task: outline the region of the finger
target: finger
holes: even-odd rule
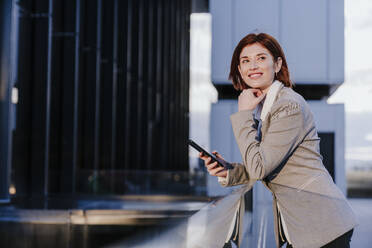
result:
[[[250,91],[254,93],[261,92],[261,89],[257,88],[251,88]]]
[[[253,95],[257,98],[258,97],[264,96],[266,94],[264,93],[263,93],[261,89],[254,89],[254,91],[252,91]]]
[[[216,172],[216,176],[221,177],[227,177],[227,170],[223,170],[217,173]]]
[[[216,175],[223,170],[224,170],[224,167],[222,167],[218,166],[218,167],[211,170],[209,170],[209,173],[214,176],[218,176]]]
[[[246,89],[243,91],[242,91],[241,95],[251,95],[255,93],[256,91],[257,93],[257,89],[255,89],[249,88],[251,89]]]
[[[204,160],[205,160],[209,157],[207,156],[202,152],[200,152],[199,155],[200,158]]]
[[[217,162],[214,162],[206,165],[208,171],[212,170],[217,166]]]
[[[241,95],[243,95],[251,92],[249,91],[252,89],[244,89],[240,94]]]
[[[210,170],[216,167],[218,163],[217,162],[213,162],[213,163],[206,164],[207,169]]]
[[[224,158],[216,151],[211,152],[217,157],[224,160]]]
[[[259,103],[265,98],[265,94],[263,94],[261,95],[256,97],[251,101],[253,101],[258,104]]]
[[[205,161],[206,161],[208,157],[204,156],[199,156],[199,158]]]
[[[259,89],[249,89],[247,90],[240,95],[242,97],[248,96],[252,96],[257,97],[263,94],[263,92]]]
[[[257,99],[257,100],[262,101],[264,98],[266,94],[267,93],[260,93],[262,94],[258,96]]]
[[[201,158],[204,160],[205,164],[206,165],[210,163],[211,158],[209,157],[205,157],[207,156]]]
[[[261,90],[255,93],[257,97],[259,97],[264,94]]]
[[[212,157],[207,157],[206,161],[205,159],[206,164],[210,164],[212,159],[210,158]]]

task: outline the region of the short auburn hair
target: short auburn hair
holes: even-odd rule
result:
[[[242,49],[248,45],[252,45],[256,43],[260,44],[268,50],[274,59],[274,62],[278,62],[277,61],[280,56],[282,59],[282,65],[280,71],[275,75],[274,80],[278,80],[282,82],[284,86],[292,88],[292,83],[290,79],[288,67],[284,53],[280,45],[276,39],[270,35],[265,33],[261,33],[257,34],[251,33],[246,36],[240,40],[233,53],[230,70],[229,76],[229,80],[231,80],[233,85],[236,90],[241,90],[245,89],[250,88],[243,80],[238,69],[238,65],[240,64],[240,56]]]

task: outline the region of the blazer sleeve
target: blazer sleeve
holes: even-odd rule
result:
[[[241,111],[231,115],[231,121],[233,130],[249,179],[261,180],[264,178],[279,165],[291,155],[294,150],[303,139],[304,119],[300,104],[295,102],[285,102],[273,106],[269,120],[264,121],[262,128],[262,138],[260,142],[255,139],[257,131],[254,125],[253,115],[252,111]]]
[[[243,164],[237,163],[232,163],[233,169],[227,170],[227,176],[226,178],[220,177],[218,177],[218,182],[219,182],[221,186],[226,187],[230,186],[234,186],[242,184],[248,184],[249,182],[249,178],[246,170]]]

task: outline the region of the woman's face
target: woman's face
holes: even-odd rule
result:
[[[274,79],[275,72],[279,72],[281,67],[282,61],[280,57],[278,59],[276,63],[275,63],[273,58],[269,51],[264,47],[258,43],[254,43],[243,48],[240,55],[239,71],[242,78],[247,85],[252,88],[256,88],[260,89],[264,92],[267,92],[272,83]]]

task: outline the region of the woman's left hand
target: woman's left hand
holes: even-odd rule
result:
[[[224,169],[224,167],[218,165],[217,162],[212,162],[210,157],[203,154],[204,153],[199,153],[199,157],[203,160],[204,160],[205,165],[209,174],[213,176],[222,177],[226,178],[227,176],[227,170]],[[214,151],[212,153],[217,157],[220,159],[224,160],[224,159],[218,152]]]
[[[265,95],[260,89],[256,89],[250,88],[251,89],[246,89],[242,91],[238,98],[238,110],[241,111],[247,110],[251,110],[255,109],[258,104],[264,99]]]

